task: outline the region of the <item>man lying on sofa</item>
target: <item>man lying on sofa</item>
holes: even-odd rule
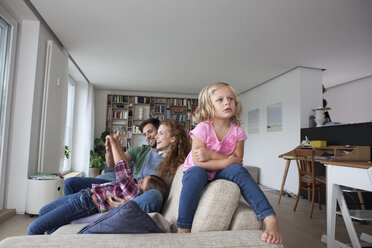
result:
[[[160,122],[159,120],[152,118],[146,120],[141,123],[139,128],[145,137],[148,145],[137,146],[131,148],[126,152],[124,154],[127,160],[134,164],[133,167],[133,173],[136,178],[143,165],[145,159],[149,151],[156,148],[156,142],[155,138]],[[103,175],[98,176],[94,178],[90,177],[74,177],[66,179],[63,186],[64,194],[65,195],[76,193],[83,189],[90,187],[93,184],[100,184],[113,181],[116,181],[115,172],[111,171],[113,172],[108,172]],[[107,167],[114,167],[112,152],[107,150],[107,144],[105,144],[106,150],[106,155],[105,153]]]
[[[130,148],[124,155],[128,161],[134,162],[133,171],[134,176],[138,179],[142,179],[140,173],[141,170],[146,159],[151,161],[151,167],[160,164],[164,157],[159,156],[155,153],[156,154],[151,154],[151,159],[148,158],[150,150],[156,149],[156,142],[155,137],[160,124],[160,121],[154,118],[151,118],[146,120],[141,123],[139,128],[145,137],[148,145],[144,145]],[[90,178],[92,177],[74,177],[66,179],[64,183],[64,195],[68,195],[73,194],[78,192],[82,189],[91,188],[93,184],[100,184],[113,181],[116,181],[115,172],[107,172],[108,176],[102,177]],[[158,212],[162,206],[156,206],[147,201],[140,201],[143,205],[139,204],[142,209],[146,212]],[[107,144],[105,144],[106,150],[106,164],[110,167],[114,166],[112,151],[109,149]],[[148,194],[152,194],[152,191],[145,193],[138,198],[144,198],[148,197],[156,199],[157,195],[147,196]],[[157,200],[156,200],[151,202],[162,202]]]

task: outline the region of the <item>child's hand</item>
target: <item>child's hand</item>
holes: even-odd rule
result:
[[[110,142],[109,135],[107,135],[105,141],[105,147],[106,153],[112,153],[111,146]]]
[[[234,153],[227,158],[228,160],[229,165],[235,164],[239,164],[242,165],[243,161],[243,160]]]
[[[197,160],[197,161],[201,162],[205,162],[211,160],[211,156],[210,155],[209,150],[204,147],[196,147],[198,148],[194,149],[194,154]]]
[[[111,150],[111,146],[115,145],[119,147],[120,147],[121,137],[119,130],[116,134],[112,135],[107,135],[106,138],[106,143],[108,143],[110,147]]]
[[[110,206],[110,209],[113,208],[117,207],[126,202],[124,201],[126,200],[116,197],[115,195],[113,200],[109,195],[108,197],[108,202]]]
[[[121,141],[121,137],[122,138],[120,134],[120,131],[116,131],[118,132],[113,136],[120,146]]]

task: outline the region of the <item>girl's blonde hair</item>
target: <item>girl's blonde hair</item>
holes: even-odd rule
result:
[[[241,122],[240,121],[240,117],[242,110],[241,102],[237,97],[235,90],[227,83],[223,82],[216,82],[208,85],[202,89],[199,95],[199,104],[193,116],[193,120],[198,123],[205,121],[210,123],[214,118],[214,107],[211,100],[211,97],[214,91],[226,86],[230,88],[233,93],[236,107],[234,115],[231,120],[235,125],[240,126]]]

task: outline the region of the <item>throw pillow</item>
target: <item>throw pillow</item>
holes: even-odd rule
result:
[[[128,201],[118,207],[112,209],[97,219],[81,229],[78,234],[121,234],[125,233],[127,234],[150,233],[164,233],[156,224],[149,215],[140,208],[136,202],[132,201]]]

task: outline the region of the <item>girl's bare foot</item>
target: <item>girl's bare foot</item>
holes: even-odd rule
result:
[[[263,219],[266,228],[261,237],[261,240],[264,242],[275,244],[283,243],[282,242],[282,236],[279,230],[279,228],[277,220],[275,215],[270,215]]]
[[[191,231],[191,229],[186,229],[178,228],[178,231],[176,232],[181,233],[190,233]]]

